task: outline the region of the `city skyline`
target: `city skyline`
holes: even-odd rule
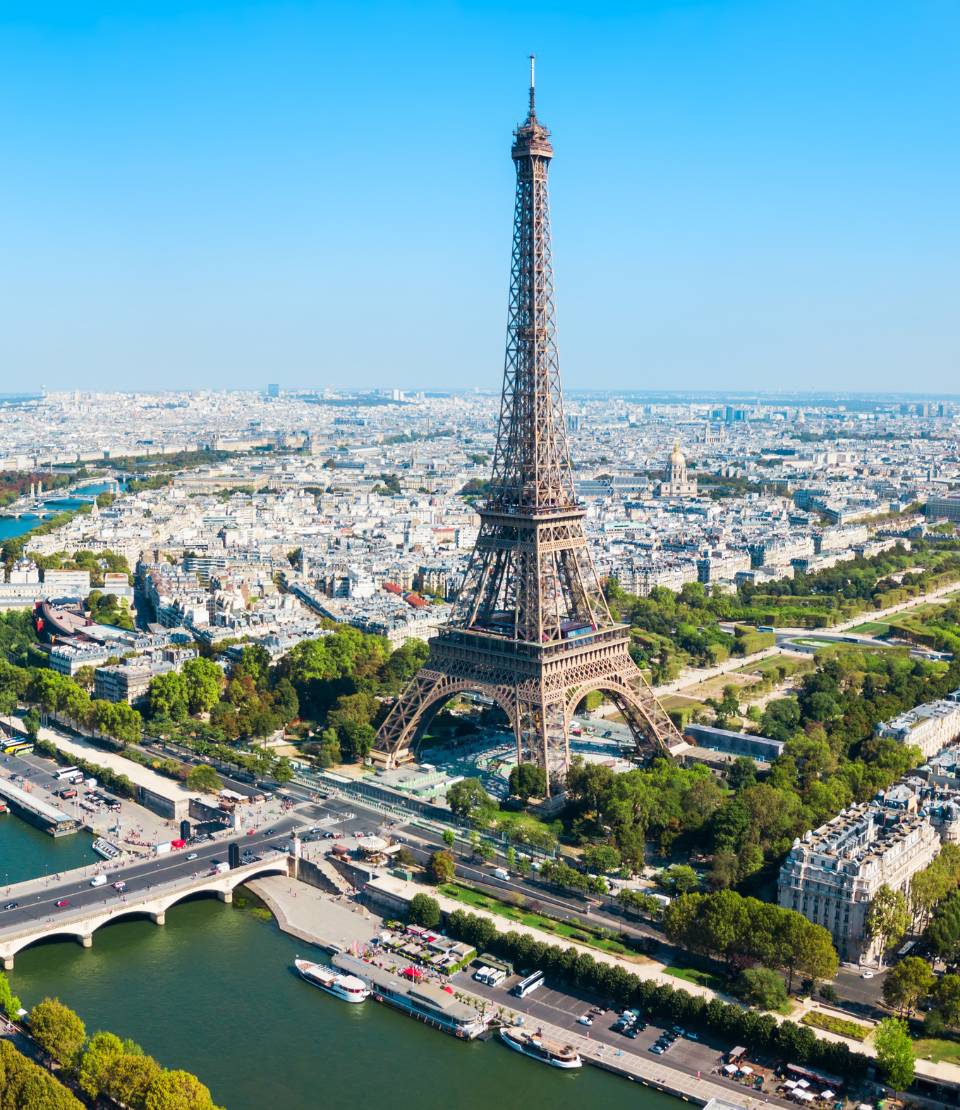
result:
[[[9,173],[0,189],[8,213],[4,363],[8,379],[27,389],[259,389],[386,388],[498,388],[506,312],[504,131],[523,117],[526,53],[537,53],[541,113],[563,145],[554,175],[554,232],[565,388],[766,390],[782,379],[811,389],[949,392],[959,343],[953,323],[956,155],[941,140],[956,124],[945,81],[960,22],[938,6],[852,5],[843,12],[738,3],[500,9],[413,5],[403,16],[373,4],[346,12],[330,5],[142,6],[114,12],[86,3],[48,7],[42,15],[7,4],[0,31],[10,61],[0,81],[13,115],[2,145]],[[617,129],[616,158],[609,158],[608,127]],[[437,173],[438,150],[454,171]]]

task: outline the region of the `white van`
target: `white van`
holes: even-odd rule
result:
[[[89,884],[92,887],[98,887],[106,885],[107,881],[107,876],[101,874],[94,877]]]
[[[487,983],[489,975],[493,973],[494,969],[483,964],[474,974],[473,979],[480,982]]]
[[[507,870],[503,868],[496,868],[493,873],[496,878],[503,880],[509,879],[509,874]]]
[[[492,969],[487,977],[487,983],[491,986],[496,986],[506,978],[506,972],[501,969]]]

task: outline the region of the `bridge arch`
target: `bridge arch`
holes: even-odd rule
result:
[[[40,926],[36,931],[4,943],[0,942],[1,959],[5,971],[12,969],[14,957],[17,953],[51,938],[62,937],[75,939],[85,947],[91,947],[93,934],[102,927],[127,918],[136,917],[148,917],[158,924],[164,924],[166,911],[177,903],[202,895],[214,895],[224,901],[231,901],[234,888],[249,880],[271,874],[288,875],[288,857],[285,856],[249,870],[226,872],[206,883],[150,898],[143,898],[133,903],[121,903],[98,908],[92,907],[88,916],[58,925]]]
[[[571,721],[578,705],[588,694],[598,691],[609,695],[630,729],[639,748],[651,753],[668,754],[656,739],[656,733],[647,708],[632,685],[614,675],[606,675],[584,681],[568,691],[565,706],[565,730],[568,734]]]
[[[377,749],[392,761],[401,762],[414,758],[427,728],[447,701],[459,694],[476,693],[488,698],[503,711],[514,733],[517,729],[516,692],[509,688],[485,684],[472,679],[437,673],[426,682],[421,682],[420,698],[402,697],[397,701],[381,727],[374,755]],[[396,715],[405,712],[403,719],[397,719]]]

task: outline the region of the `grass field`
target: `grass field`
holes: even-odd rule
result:
[[[960,1042],[952,1040],[935,1038],[920,1038],[912,1043],[915,1057],[921,1059],[925,1059],[929,1056],[934,1063],[945,1062],[956,1064],[960,1064]]]
[[[886,635],[889,631],[891,625],[881,622],[867,622],[851,629],[850,634],[861,635],[879,636]]]
[[[494,897],[456,883],[441,885],[438,889],[440,893],[467,906],[482,909],[512,921],[556,935],[558,944],[570,939],[577,943],[602,950],[636,963],[648,963],[648,958],[631,951],[617,941],[601,938],[574,924],[555,921],[521,907],[502,902]]]
[[[704,987],[717,992],[723,991],[725,987],[723,980],[717,976],[691,965],[681,957],[677,958],[667,966],[667,972],[676,977]]]

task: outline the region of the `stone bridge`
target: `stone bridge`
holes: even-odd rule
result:
[[[130,897],[125,901],[78,908],[73,912],[59,913],[54,918],[27,925],[20,923],[0,932],[0,962],[5,971],[13,969],[15,953],[35,943],[53,936],[74,937],[83,947],[91,947],[93,933],[101,927],[127,916],[147,916],[158,925],[164,925],[166,910],[177,902],[199,894],[215,895],[222,901],[231,903],[234,888],[252,878],[270,874],[292,875],[297,861],[286,854],[278,852],[275,857],[262,859],[219,874],[206,874],[163,884],[146,894]]]

